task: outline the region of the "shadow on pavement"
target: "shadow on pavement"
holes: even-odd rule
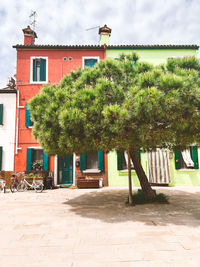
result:
[[[98,219],[109,223],[130,221],[133,222],[141,222],[150,225],[158,225],[162,226],[169,224],[191,226],[195,227],[200,225],[200,192],[192,193],[175,189],[176,188],[156,188],[157,193],[164,193],[169,196],[169,204],[152,204],[138,205],[131,207],[124,205],[128,194],[128,190],[122,189],[106,189],[93,191],[74,198],[63,203],[64,204],[70,206],[71,211],[82,217]]]

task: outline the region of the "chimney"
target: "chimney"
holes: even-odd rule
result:
[[[34,45],[35,41],[35,38],[37,38],[37,36],[36,32],[31,29],[30,26],[27,26],[27,28],[23,29],[22,30],[24,34],[24,45]]]
[[[111,30],[112,32],[111,28],[107,27],[106,23],[103,27],[99,28],[100,40],[100,45],[109,45],[109,38],[111,34]]]

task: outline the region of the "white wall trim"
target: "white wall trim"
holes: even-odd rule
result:
[[[57,175],[58,169],[58,157],[56,154],[54,157],[54,185],[57,185],[57,181],[58,179]]]
[[[82,69],[86,68],[85,67],[85,64],[84,63],[85,59],[97,59],[97,63],[98,62],[100,61],[100,57],[98,56],[83,56],[82,59]]]
[[[47,84],[48,82],[48,57],[40,56],[33,56],[35,57],[30,57],[30,84]],[[37,59],[38,58],[46,59],[46,81],[33,81],[33,59]]]

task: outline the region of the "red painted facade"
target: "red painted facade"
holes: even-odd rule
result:
[[[43,85],[42,83],[35,84],[31,83],[31,57],[44,57],[48,58],[47,64],[48,80],[48,84],[59,84],[62,77],[68,74],[73,70],[77,70],[80,66],[82,68],[83,57],[97,57],[101,60],[105,58],[105,50],[102,48],[95,49],[88,48],[84,46],[75,47],[75,49],[69,48],[59,48],[56,46],[53,48],[45,49],[40,46],[36,46],[30,45],[30,48],[26,45],[29,40],[27,38],[29,37],[24,36],[24,46],[16,46],[17,52],[17,70],[16,79],[17,89],[19,92],[19,116],[18,139],[18,146],[19,148],[18,153],[15,154],[15,168],[14,166],[16,172],[21,172],[26,170],[27,147],[39,147],[39,145],[32,135],[32,129],[25,126],[25,104],[40,91]],[[49,171],[54,171],[54,157],[49,157]],[[105,155],[105,166],[107,172],[107,155]],[[70,60],[65,61],[62,59],[66,57],[67,59],[72,58],[71,62]],[[17,123],[16,124],[16,137],[17,135]]]

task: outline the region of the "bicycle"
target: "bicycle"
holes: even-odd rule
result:
[[[18,174],[14,173],[11,175],[11,179],[12,181],[10,185],[10,190],[12,193],[17,192],[17,188],[19,184],[19,182],[16,175]]]
[[[37,180],[33,180],[33,182],[31,185],[24,177],[20,182],[17,187],[17,191],[22,192],[23,192],[29,189],[33,189],[36,191],[34,192],[41,193],[43,190],[44,186],[42,182],[38,180],[37,182]]]

